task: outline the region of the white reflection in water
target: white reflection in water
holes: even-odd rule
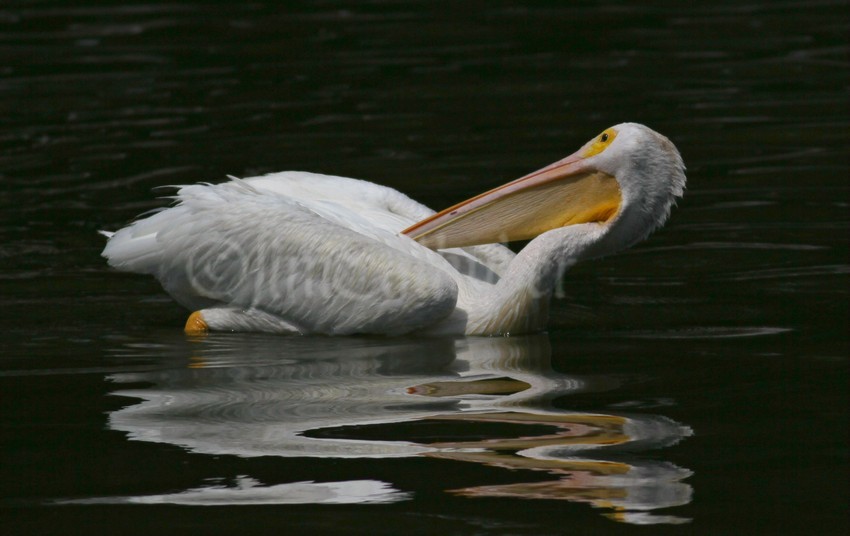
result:
[[[459,496],[478,497],[494,496],[586,502],[613,512],[608,517],[630,523],[674,523],[688,521],[674,516],[653,516],[649,511],[689,503],[692,488],[682,481],[692,473],[671,463],[636,460],[633,453],[670,446],[692,433],[689,428],[659,415],[572,412],[555,408],[551,401],[572,393],[615,389],[619,382],[613,377],[583,377],[560,374],[551,368],[548,337],[542,336],[499,338],[427,339],[211,337],[195,343],[188,364],[182,357],[182,367],[150,372],[118,373],[107,377],[115,383],[148,383],[145,388],[119,390],[112,394],[143,400],[110,414],[109,427],[127,433],[131,439],[179,445],[193,452],[219,455],[342,458],[375,458],[425,456],[551,474],[555,480],[497,486],[470,486],[446,491]],[[250,494],[229,488],[200,488],[175,494],[133,498],[131,502],[181,502],[187,497],[210,498],[217,494],[236,495],[243,504],[281,486],[249,487]],[[438,442],[416,440],[416,424],[429,424],[429,437],[439,434],[456,439]],[[498,438],[459,431],[481,425],[498,426]],[[342,494],[348,483],[292,483],[284,486],[334,486]],[[383,483],[374,483],[395,500],[405,497]],[[373,494],[345,495],[352,501],[374,502]],[[384,439],[357,438],[364,430],[379,431]],[[159,349],[131,350],[180,360]]]
[[[298,482],[267,486],[250,477],[240,476],[232,487],[220,483],[190,489],[177,493],[128,497],[114,497],[59,501],[58,504],[174,504],[194,506],[313,504],[390,503],[407,499],[409,494],[400,492],[383,482],[368,480],[316,483],[312,482]]]

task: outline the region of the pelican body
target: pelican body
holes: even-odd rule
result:
[[[215,184],[196,184],[178,188],[176,204],[109,234],[103,254],[116,269],[153,275],[176,301],[193,311],[186,325],[187,333],[211,330],[252,331],[326,335],[428,333],[439,334],[502,335],[535,332],[545,328],[551,295],[564,270],[576,262],[615,253],[640,241],[664,223],[685,186],[684,163],[670,140],[641,124],[623,123],[605,130],[567,158],[437,213],[391,188],[360,180],[300,172],[285,172]],[[530,239],[528,245],[516,254],[500,243]]]

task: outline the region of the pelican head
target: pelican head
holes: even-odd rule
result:
[[[568,157],[518,179],[453,206],[402,231],[424,245],[434,249],[531,239],[548,231],[572,225],[594,223],[606,226],[604,236],[595,247],[589,249],[583,257],[599,256],[626,248],[643,239],[666,221],[676,198],[682,196],[686,181],[682,159],[672,142],[664,136],[643,125],[635,123],[621,123],[605,130]]]
[[[642,240],[665,223],[676,200],[684,194],[686,180],[684,163],[677,149],[668,138],[641,124],[633,123],[621,123],[604,131],[577,151],[576,155],[590,155],[584,157],[584,165],[614,178],[620,191],[621,199],[618,212],[607,222],[609,228],[606,241],[613,250],[622,250]]]

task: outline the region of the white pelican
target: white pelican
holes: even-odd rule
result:
[[[393,189],[354,179],[299,172],[285,172],[221,183],[183,186],[176,192],[176,205],[139,220],[110,235],[103,254],[114,268],[153,275],[174,299],[193,311],[185,327],[188,333],[210,330],[261,331],[306,334],[399,334],[408,332],[479,335],[504,335],[539,331],[545,327],[551,294],[563,271],[575,262],[620,251],[641,240],[664,223],[685,185],[684,165],[676,148],[667,138],[641,124],[625,123],[606,129],[573,154],[548,166],[437,213]],[[532,238],[531,242],[517,254],[497,243]]]

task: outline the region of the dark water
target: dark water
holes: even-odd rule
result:
[[[0,512],[3,534],[71,533],[610,534],[625,532],[724,534],[845,534],[848,528],[848,298],[850,23],[847,2],[677,3],[580,2],[342,2],[217,4],[173,2],[16,2],[0,5],[0,236],[2,447]],[[547,334],[506,339],[290,338],[241,334],[189,339],[180,330],[187,315],[148,278],[113,272],[99,256],[103,241],[96,229],[116,229],[143,211],[162,205],[153,187],[295,168],[358,177],[390,185],[438,209],[566,155],[601,129],[625,120],[644,122],[675,140],[689,166],[689,190],[665,229],[626,254],[577,266],[567,274]]]

